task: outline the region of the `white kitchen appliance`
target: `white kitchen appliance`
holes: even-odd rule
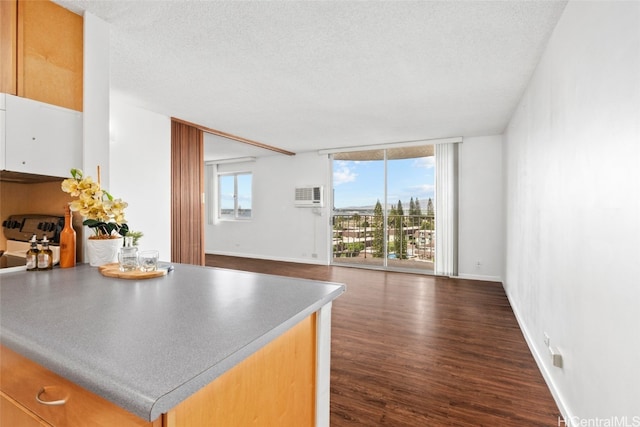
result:
[[[22,214],[20,215],[12,215],[2,222],[3,232],[6,239],[6,249],[0,258],[0,274],[15,271],[26,270],[26,253],[30,247],[29,241],[35,233],[38,243],[46,236],[50,243],[50,248],[53,253],[53,259],[54,265],[58,263],[60,257],[59,238],[60,232],[64,225],[64,217],[60,216],[36,214]]]

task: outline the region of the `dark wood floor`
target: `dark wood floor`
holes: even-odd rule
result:
[[[331,426],[541,426],[558,426],[559,411],[539,371],[520,330],[501,285],[497,283],[441,278],[422,275],[247,259],[206,255],[206,265],[345,283],[348,290],[333,304],[331,391]]]

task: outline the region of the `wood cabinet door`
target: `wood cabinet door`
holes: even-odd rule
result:
[[[0,391],[0,426],[23,427],[51,427],[51,425],[41,420],[36,416]]]
[[[17,1],[0,1],[0,92],[15,95],[17,94],[17,82],[16,78],[17,66]]]
[[[233,427],[266,426],[289,427],[310,427],[315,425],[316,345],[316,315],[312,314],[286,332],[195,393],[164,415],[164,427],[228,426]]]
[[[17,4],[17,95],[79,111],[83,110],[83,18],[76,14],[50,1],[35,1],[19,0]]]

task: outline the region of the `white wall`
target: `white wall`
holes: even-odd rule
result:
[[[107,189],[113,196],[121,198],[129,204],[125,212],[130,229],[143,232],[144,236],[138,244],[140,250],[155,249],[160,250],[160,259],[169,261],[171,257],[171,133],[170,118],[156,113],[126,104],[124,101],[112,96],[111,103],[110,158],[111,172],[110,185]]]
[[[144,232],[144,236],[140,242],[140,249],[158,249],[162,260],[171,260],[171,221],[170,200],[171,190],[170,147],[171,139],[170,118],[128,105],[109,92],[109,25],[87,12],[84,16],[84,127],[83,165],[77,165],[83,168],[86,174],[95,178],[97,165],[101,167],[101,181],[105,190],[129,203],[125,214],[131,229]]]
[[[226,171],[253,171],[253,218],[248,221],[223,221],[212,224],[207,223],[205,229],[205,253],[219,254],[288,261],[325,264],[329,263],[328,254],[328,222],[330,218],[328,186],[330,181],[330,163],[327,156],[321,156],[314,152],[298,154],[292,157],[279,155],[258,158],[255,162],[223,165]],[[305,185],[325,186],[325,207],[316,209],[308,208],[295,208],[294,203],[294,188]]]
[[[640,2],[591,2],[573,1],[568,4],[525,94],[510,123],[504,137],[506,220],[506,251],[505,288],[524,333],[563,412],[574,425],[586,425],[596,418],[608,420],[611,426],[615,418],[640,423],[640,53]],[[564,368],[553,367],[543,339],[544,331],[563,356]]]
[[[97,180],[97,167],[100,166],[100,182],[108,189],[110,174],[109,149],[108,139],[109,135],[109,48],[109,24],[86,11],[83,17],[83,140],[82,165],[75,166],[84,171],[85,175],[90,176]],[[92,234],[86,226],[82,236],[84,240],[82,261],[88,262],[87,246],[86,241]]]
[[[84,13],[83,35],[84,39],[83,48],[84,61],[83,102],[83,164],[76,167],[83,169],[85,174],[97,180],[97,165],[101,167],[101,183],[108,184],[110,176],[109,153],[109,54],[109,24],[88,12]],[[91,234],[85,232],[86,237]]]
[[[502,171],[502,135],[495,136],[475,137],[464,138],[464,142],[459,145],[459,242],[458,265],[459,277],[495,281],[501,281],[503,269],[503,230]]]
[[[254,218],[250,221],[224,221],[206,225],[205,249],[207,253],[311,263],[326,264],[330,263],[330,187],[331,165],[327,156],[320,156],[315,153],[303,153],[292,157],[276,156],[258,158],[256,162],[221,165],[221,171],[232,172],[253,171],[254,188],[253,201]],[[503,270],[502,181],[501,135],[484,137],[466,138],[460,148],[460,276],[485,280],[499,280]],[[321,209],[296,208],[293,204],[294,187],[304,185],[325,185],[325,207]],[[481,266],[475,265],[479,259]],[[209,199],[207,195],[207,212]]]

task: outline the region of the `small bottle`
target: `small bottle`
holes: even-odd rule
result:
[[[34,234],[30,241],[31,245],[30,249],[26,253],[26,267],[27,271],[38,271],[37,265],[37,261],[39,252],[37,244],[36,235]]]
[[[38,253],[37,260],[37,267],[39,271],[46,270],[51,270],[53,267],[53,255],[52,251],[49,247],[49,243],[47,238],[45,234],[42,241],[42,247]]]
[[[65,224],[60,234],[60,259],[59,264],[61,268],[75,267],[76,263],[76,233],[72,226],[72,213],[68,204],[65,208]]]

